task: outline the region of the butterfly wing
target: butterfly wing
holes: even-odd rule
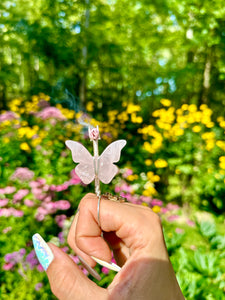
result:
[[[98,177],[100,181],[106,184],[108,184],[118,172],[118,167],[113,164],[114,163],[119,161],[122,148],[126,145],[126,141],[124,140],[119,140],[112,143],[105,149],[101,155],[98,160]]]
[[[78,164],[75,169],[76,174],[79,176],[83,183],[88,184],[93,181],[95,176],[94,163],[94,159],[87,149],[81,144],[77,142],[69,140],[65,141],[67,147],[71,150],[72,154],[73,161]]]

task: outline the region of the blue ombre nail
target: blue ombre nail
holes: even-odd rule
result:
[[[34,234],[32,238],[35,251],[38,259],[40,263],[44,269],[46,271],[49,266],[54,258],[54,256],[50,248],[44,240],[38,233]]]

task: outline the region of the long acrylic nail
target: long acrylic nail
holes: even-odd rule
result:
[[[49,246],[48,245],[41,236],[37,233],[35,234],[34,234],[32,238],[35,251],[38,259],[40,263],[44,269],[46,271],[49,266],[54,258],[54,256]]]
[[[82,257],[78,256],[79,259],[83,266],[92,276],[98,280],[101,280],[101,277],[92,267],[91,268],[88,264]]]
[[[120,268],[117,264],[113,263],[109,263],[107,262],[97,258],[93,256],[91,256],[97,263],[111,270],[118,272],[121,270],[121,266]]]

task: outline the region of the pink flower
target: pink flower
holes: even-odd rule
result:
[[[12,212],[12,215],[16,217],[22,217],[24,214],[24,212],[19,210],[14,209]]]
[[[115,189],[114,189],[116,193],[119,193],[121,191],[121,187],[119,186],[115,186]]]
[[[11,194],[15,192],[16,190],[16,188],[12,186],[8,186],[2,189],[0,189],[0,194]]]
[[[5,208],[1,209],[0,210],[0,217],[2,216],[6,217],[9,217],[11,215],[9,209]]]
[[[6,198],[4,199],[0,199],[0,207],[2,207],[6,205],[7,205],[9,200]]]
[[[34,202],[32,200],[26,199],[25,198],[24,203],[27,207],[33,207],[34,206]]]
[[[178,219],[180,217],[177,215],[172,215],[170,216],[166,219],[170,222],[172,222]]]
[[[60,120],[64,120],[66,119],[63,115],[60,110],[55,107],[47,107],[43,109],[43,110],[36,114],[36,116],[44,120],[52,118],[55,119]]]
[[[188,226],[193,227],[195,226],[195,222],[189,219],[186,221],[186,222]]]
[[[37,267],[37,269],[39,272],[43,272],[44,271],[43,267],[39,264]]]
[[[70,205],[69,201],[65,200],[60,200],[56,202],[55,203],[56,207],[61,210],[65,210],[69,209],[71,205]]]
[[[96,128],[92,128],[92,130],[89,126],[89,137],[91,141],[100,139],[99,130],[98,125]]]
[[[77,174],[76,173],[74,168],[70,173],[70,175],[72,179],[76,179],[77,181],[81,181]]]
[[[20,189],[15,195],[14,193],[13,200],[14,200],[13,203],[16,203],[23,199],[29,192],[29,190],[27,189]]]
[[[21,181],[27,181],[31,180],[34,176],[34,172],[25,167],[21,167],[17,168],[15,172],[12,174],[11,179],[11,180],[15,180],[17,179]]]
[[[43,287],[43,283],[39,282],[41,283],[37,283],[35,286],[35,290],[38,291]]]
[[[150,204],[152,200],[152,198],[150,197],[141,195],[140,198],[141,202],[144,202]]]
[[[4,233],[5,234],[12,230],[12,227],[10,226],[5,228],[1,231]]]
[[[184,230],[180,228],[176,228],[175,232],[179,234],[185,233],[184,232]]]
[[[8,111],[0,115],[0,123],[4,122],[5,121],[9,121],[20,118],[18,116],[18,115],[11,111]]]
[[[71,259],[77,264],[79,264],[80,260],[79,260],[78,256],[70,255]]]
[[[58,225],[58,226],[62,228],[64,224],[64,222],[66,219],[67,218],[66,215],[57,215],[55,218],[55,220]]]
[[[126,183],[123,183],[121,186],[121,190],[125,192],[132,193],[132,187]]]
[[[14,266],[14,264],[12,263],[7,263],[3,265],[3,269],[7,271],[12,269]]]
[[[160,208],[163,204],[164,203],[160,200],[156,199],[152,199],[151,204],[153,206],[160,206]]]
[[[109,269],[105,267],[102,267],[102,273],[106,275],[109,273]]]
[[[171,211],[174,210],[178,210],[180,207],[179,206],[175,204],[169,203],[169,205],[168,203],[166,207]]]
[[[133,174],[133,170],[128,168],[127,168],[123,174],[122,176],[125,178],[129,177],[128,176]]]

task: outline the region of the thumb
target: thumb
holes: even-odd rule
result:
[[[70,257],[60,249],[51,243],[47,244],[39,234],[35,234],[32,239],[33,239],[34,248],[39,261],[45,270],[47,274],[53,294],[60,300],[83,300],[91,298],[96,299],[100,299],[102,300],[107,299],[106,290],[97,286],[97,285],[84,275],[83,273]]]

